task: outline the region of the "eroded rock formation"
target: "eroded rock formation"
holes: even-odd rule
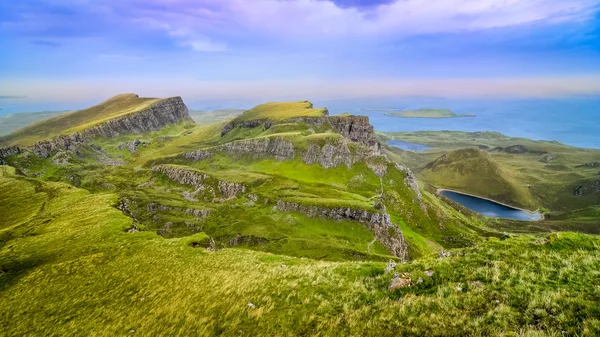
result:
[[[321,218],[325,218],[335,220],[346,220],[357,221],[363,224],[371,230],[379,242],[383,244],[388,249],[392,255],[396,256],[405,261],[408,257],[407,243],[406,245],[403,235],[399,227],[391,222],[389,214],[383,208],[381,212],[370,212],[366,210],[336,207],[330,208],[302,204],[280,200],[277,204],[277,209],[282,212],[297,212],[302,213],[310,217]]]

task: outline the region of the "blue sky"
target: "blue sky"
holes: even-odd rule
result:
[[[274,96],[319,95],[329,98],[358,95],[441,94],[499,94],[547,95],[600,93],[600,0],[370,0],[135,0],[21,0],[0,2],[0,48],[0,95],[16,94],[29,96],[100,97],[126,91],[161,96],[182,93],[202,97]]]

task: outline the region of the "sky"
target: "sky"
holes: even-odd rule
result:
[[[484,95],[543,96],[600,94],[600,0],[234,0],[0,0],[0,95],[23,95],[40,98],[104,98],[123,92],[135,92],[145,96],[184,95],[193,99],[263,98],[268,99],[340,98],[361,96],[426,95],[469,96]]]

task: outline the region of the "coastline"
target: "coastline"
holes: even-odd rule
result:
[[[541,219],[537,221],[545,220],[544,214],[539,211],[540,210],[539,208],[533,211],[506,204],[492,199],[476,195],[458,191],[442,188],[436,188],[436,194],[440,196],[441,192],[446,191],[464,195],[481,199],[496,203],[497,204],[504,206],[508,208],[525,212],[532,215],[536,214],[540,214],[541,215]]]

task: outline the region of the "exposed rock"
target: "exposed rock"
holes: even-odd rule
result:
[[[258,237],[252,235],[244,236],[238,233],[237,235],[229,240],[229,246],[247,245],[252,246],[270,242],[269,241],[269,240],[264,238]]]
[[[60,150],[53,156],[52,161],[54,164],[59,165],[66,165],[70,164],[71,158],[65,151]]]
[[[545,156],[539,160],[540,162],[544,163],[548,163],[556,159],[556,157],[552,155],[549,154]]]
[[[265,131],[271,127],[273,122],[267,119],[262,119],[250,120],[245,120],[240,123],[239,121],[235,119],[230,122],[226,125],[224,127],[221,132],[221,137],[225,136],[229,132],[236,128],[254,128],[264,124]]]
[[[183,168],[167,166],[168,165],[157,165],[152,168],[152,172],[158,172],[164,174],[169,178],[174,181],[184,185],[188,185],[197,188],[195,192],[190,194],[189,192],[185,195],[186,199],[194,200],[199,193],[205,191],[214,198],[216,198],[216,192],[228,199],[235,197],[237,194],[246,192],[246,186],[243,184],[219,180],[204,173]]]
[[[140,232],[140,228],[136,225],[134,225],[136,224],[132,225],[133,226],[125,231],[128,233],[135,233]]]
[[[399,227],[391,222],[389,214],[385,212],[381,213],[349,208],[328,208],[309,205],[304,205],[292,202],[287,202],[280,200],[277,204],[277,209],[282,212],[299,212],[311,217],[327,218],[334,220],[346,220],[359,221],[367,227],[374,233],[376,238],[380,242],[389,250],[391,254],[400,258],[406,261],[408,255],[407,246],[401,231]]]
[[[282,137],[269,137],[267,138],[244,140],[227,143],[223,147],[230,155],[238,155],[249,154],[256,157],[270,156],[280,161],[287,159],[293,159],[295,156],[294,147],[293,143],[287,141]]]
[[[380,155],[381,146],[376,137],[373,126],[371,125],[367,116],[338,116],[334,117],[329,117],[329,122],[336,131],[352,141],[361,143],[367,146],[376,155]]]
[[[246,190],[246,186],[242,184],[230,182],[223,181],[219,181],[218,184],[218,189],[221,195],[222,195],[227,198],[231,198],[236,196],[236,195],[240,193],[244,193]]]
[[[443,251],[442,251],[438,254],[438,258],[446,258],[451,256],[451,252]]]
[[[420,277],[419,277],[416,283],[419,284],[423,283],[425,281]]]
[[[396,273],[393,278],[390,282],[388,289],[390,291],[394,291],[403,288],[410,287],[412,284],[412,280],[410,274],[406,273]]]
[[[351,153],[347,145],[344,141],[339,141],[335,144],[326,144],[321,147],[318,145],[313,143],[309,145],[308,149],[302,154],[302,159],[305,164],[309,165],[317,163],[326,168],[333,168],[341,165],[345,165],[350,168],[353,162]]]
[[[430,270],[424,272],[426,276],[431,277],[434,275],[434,271],[428,271]]]
[[[117,118],[111,119],[101,124],[85,130],[82,133],[85,139],[97,136],[108,137],[115,137],[124,134],[140,134],[153,131],[157,131],[170,124],[176,124],[184,120],[188,121],[192,121],[187,109],[181,97],[173,97],[158,101],[158,102],[143,110]]]
[[[549,243],[549,240],[547,239],[539,239],[535,241],[535,244],[541,245],[545,245]]]
[[[417,179],[409,168],[403,165],[397,164],[396,162],[396,168],[401,171],[405,172],[405,181],[408,186],[414,191],[419,201],[422,201],[422,194],[418,185]]]
[[[575,187],[574,190],[573,194],[578,197],[596,194],[600,194],[600,180],[596,180],[598,181],[589,181]]]
[[[576,168],[593,168],[600,167],[600,162],[591,162],[589,163],[588,163],[576,166]],[[0,155],[1,158],[1,153]],[[1,152],[1,148],[0,151]]]
[[[85,130],[67,135],[61,135],[49,140],[45,140],[37,143],[28,148],[36,155],[42,158],[49,158],[53,152],[60,150],[72,151],[77,152],[77,147],[82,144],[95,137],[115,137],[124,134],[140,134],[152,131],[157,131],[170,124],[176,124],[184,120],[192,122],[187,108],[180,97],[174,97],[161,100],[146,109],[117,118],[112,119]],[[4,157],[0,150],[0,158]]]
[[[389,260],[387,265],[384,271],[384,273],[388,273],[396,269],[396,263],[391,260]]]
[[[20,148],[16,146],[10,146],[8,147],[0,148],[0,165],[4,165],[7,164],[6,159],[10,156],[19,154],[22,152],[21,148]]]
[[[136,139],[128,143],[121,143],[118,148],[120,149],[127,148],[129,152],[133,153],[137,152],[137,148],[142,142],[138,139]]]
[[[190,152],[183,154],[183,157],[190,160],[197,161],[208,159],[212,157],[212,153],[208,151],[202,150],[198,150],[196,151]]]

